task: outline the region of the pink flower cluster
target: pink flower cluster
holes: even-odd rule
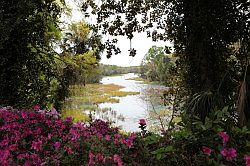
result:
[[[223,144],[226,144],[229,140],[230,137],[229,136],[226,132],[219,132],[218,134],[219,136],[222,140]]]
[[[245,155],[247,156],[244,157],[246,164],[245,162],[246,166],[250,166],[250,156]]]
[[[80,123],[72,124],[72,118],[61,119],[56,111],[56,110],[49,111],[45,110],[40,110],[40,106],[34,106],[32,110],[14,110],[7,108],[0,109],[0,162],[3,166],[12,165],[23,165],[27,166],[36,165],[61,165],[64,161],[69,164],[67,159],[73,157],[75,161],[77,158],[79,165],[94,165],[97,163],[102,163],[109,162],[121,166],[123,162],[121,161],[126,157],[123,153],[133,147],[136,139],[136,134],[124,135],[119,134],[119,129],[110,127],[108,123],[100,120],[96,120],[90,124]]]
[[[146,124],[146,120],[144,119],[139,119],[139,123],[141,126],[145,126]]]
[[[202,149],[203,153],[206,155],[210,156],[212,151],[209,147],[203,146]]]
[[[229,148],[225,148],[220,151],[220,152],[222,156],[226,157],[227,162],[228,161],[231,161],[233,157],[236,157],[236,150],[233,148],[231,148],[227,149]]]
[[[225,157],[227,161],[231,161],[233,158],[237,156],[236,151],[234,148],[227,148],[226,145],[228,142],[230,138],[230,136],[225,132],[219,132],[218,134],[219,136],[222,140],[224,147],[220,152],[221,155]]]
[[[228,148],[227,146],[228,140],[229,142],[230,136],[225,132],[219,132],[218,134],[219,138],[221,138],[222,139],[223,147],[220,151],[220,154],[228,161],[233,161],[231,160],[237,156],[236,150],[233,148]],[[202,148],[203,155],[204,153],[205,155],[210,156],[212,151],[213,150],[208,147],[204,146]],[[249,161],[250,163],[250,159],[249,157]]]

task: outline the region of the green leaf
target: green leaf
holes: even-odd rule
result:
[[[222,109],[222,112],[228,112],[228,108],[230,107],[226,106]]]
[[[246,146],[249,147],[250,147],[250,141],[248,141],[247,143],[246,141]]]
[[[156,143],[159,141],[160,138],[161,137],[155,134],[153,135],[147,136],[145,139],[146,144],[150,144],[148,145]]]
[[[168,146],[165,148],[165,152],[173,152],[175,150],[173,146]]]
[[[164,158],[164,154],[168,153],[169,152],[173,152],[174,151],[174,147],[172,146],[166,146],[168,147],[163,147],[152,152],[151,153],[155,155],[156,155],[157,160],[159,160],[163,158]]]
[[[157,154],[156,156],[157,160],[160,160],[162,158],[162,154]]]
[[[163,147],[161,148],[156,150],[150,153],[154,154],[158,154],[165,153],[165,148]]]
[[[200,125],[203,130],[207,130],[206,129],[205,125]]]

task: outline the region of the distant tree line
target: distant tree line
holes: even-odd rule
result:
[[[120,74],[134,73],[138,73],[140,72],[140,68],[139,66],[135,66],[123,67],[115,65],[110,65],[100,64],[99,68],[102,75],[104,76],[108,76]]]

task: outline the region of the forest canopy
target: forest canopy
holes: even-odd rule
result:
[[[191,165],[197,166],[204,165],[243,165],[250,166],[250,71],[249,67],[250,47],[250,0],[97,0],[77,0],[81,5],[81,9],[84,15],[83,20],[78,22],[62,23],[61,18],[69,9],[63,0],[0,0],[0,148],[0,163],[5,166],[12,165],[119,165],[178,165],[182,166]],[[123,67],[100,64],[101,55],[105,50],[108,58],[121,52],[117,45],[118,35],[126,36],[132,42],[135,33],[146,32],[146,35],[154,41],[168,41],[172,42],[172,47],[161,47],[153,46],[149,49],[140,66]],[[103,75],[115,75],[130,72],[139,72],[140,76],[151,81],[157,81],[166,86],[149,84],[148,87],[161,87],[155,90],[150,89],[145,93],[125,91],[131,88],[120,90],[126,86],[111,84],[98,84]],[[124,118],[111,109],[98,109],[101,103],[119,103],[119,98],[131,95],[142,97],[146,107],[151,104],[152,110],[147,111],[150,117],[146,119],[138,116],[148,116],[139,114],[140,103],[130,96],[135,102],[124,102],[127,107],[125,111],[133,116]],[[112,124],[112,115],[117,118],[128,120],[129,126],[134,125],[138,130],[133,133],[124,132]],[[115,77],[123,81],[147,86],[142,78],[130,78],[133,74],[128,74],[129,78],[124,77]],[[80,120],[76,123],[71,117],[60,117],[64,110],[68,114],[74,114],[86,121]],[[62,106],[68,101],[71,105],[75,101],[74,109],[62,110]],[[109,118],[107,122],[99,119],[92,120],[96,112],[101,119],[102,113]],[[131,43],[130,56],[137,56],[136,51]],[[150,131],[150,123],[156,127],[157,131]],[[93,19],[91,23],[87,23],[88,17]],[[108,36],[108,41],[103,39]],[[159,104],[154,107],[154,103]]]
[[[181,85],[183,95],[188,96],[190,102],[194,104],[189,111],[198,114],[203,120],[210,110],[214,110],[215,106],[223,107],[229,105],[234,109],[237,102],[238,94],[237,86],[241,86],[242,81],[248,87],[247,79],[249,74],[246,69],[248,65],[250,33],[250,22],[249,0],[221,0],[217,1],[201,0],[193,0],[189,1],[181,0],[122,0],[116,1],[112,0],[97,2],[93,1],[82,1],[82,9],[86,16],[97,15],[95,27],[100,30],[103,34],[116,36],[123,35],[132,40],[135,32],[147,32],[147,36],[152,38],[153,41],[164,40],[170,40],[173,44],[173,51],[178,58],[177,67],[182,86]],[[205,105],[206,110],[201,111],[201,105]],[[202,104],[198,104],[201,98],[205,99]],[[132,54],[133,56],[135,51],[131,48]],[[170,49],[166,49],[168,53]]]

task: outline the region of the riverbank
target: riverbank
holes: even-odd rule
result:
[[[136,95],[140,93],[141,92],[129,91],[120,91],[125,87],[123,86],[112,84],[87,84],[86,86],[80,85],[74,85],[70,87],[70,91],[71,95],[65,102],[63,109],[62,114],[63,117],[72,116],[74,119],[74,121],[84,121],[88,120],[88,116],[83,112],[88,111],[94,111],[100,110],[98,106],[99,104],[104,103],[119,103],[120,99],[118,98],[123,97],[130,95]]]
[[[162,91],[166,88],[160,85],[154,84],[143,84],[138,78],[138,74],[130,73],[119,76],[113,77],[105,77],[101,80],[101,84],[88,84],[85,86],[79,85],[75,85],[70,87],[71,91],[71,97],[66,100],[64,106],[62,113],[62,117],[73,116],[74,122],[81,121],[89,121],[89,115],[92,114],[94,118],[99,118],[105,120],[113,121],[116,123],[114,125],[122,128],[122,130],[129,131],[138,131],[137,123],[139,119],[144,118],[152,121],[152,125],[155,124],[155,118],[152,118],[152,107],[158,111],[166,111],[164,106],[160,99]],[[149,128],[151,128],[150,123],[149,124]],[[151,98],[153,94],[154,98]]]
[[[136,77],[127,79],[127,80],[131,80],[138,81],[138,84],[161,84],[159,82],[155,81],[149,81],[139,76],[140,77]]]

